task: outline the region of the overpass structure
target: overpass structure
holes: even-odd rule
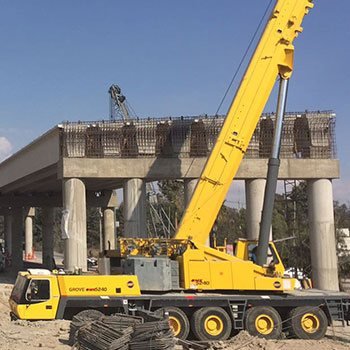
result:
[[[146,236],[146,182],[165,179],[184,179],[185,198],[189,198],[217,136],[224,120],[224,116],[198,116],[177,118],[145,119],[127,121],[67,122],[56,126],[0,164],[0,214],[5,216],[5,240],[12,257],[13,265],[19,269],[22,265],[23,231],[26,255],[32,251],[32,224],[36,206],[43,209],[43,260],[45,266],[51,267],[53,255],[53,207],[63,207],[62,236],[65,241],[65,268],[71,270],[77,267],[86,270],[87,249],[86,206],[95,206],[103,208],[104,221],[104,247],[114,247],[115,235],[114,208],[117,204],[113,189],[124,188],[124,204],[125,236]],[[329,111],[317,112],[288,113],[285,119],[282,141],[280,179],[289,180],[299,179],[308,181],[310,235],[313,276],[317,287],[325,289],[338,289],[334,228],[332,179],[339,178],[339,162],[336,158],[335,135],[335,114]],[[270,152],[274,127],[274,114],[267,114],[262,116],[236,178],[245,181],[249,239],[258,236],[267,169],[267,159]]]

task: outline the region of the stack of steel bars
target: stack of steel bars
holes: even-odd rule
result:
[[[74,317],[71,323],[70,338],[71,343],[76,343],[75,348],[83,350],[102,350],[107,349],[111,350],[124,349],[128,349],[128,344],[133,330],[133,326],[143,322],[142,317],[130,316],[121,314],[117,314],[112,316],[104,316],[95,321],[83,319],[78,316]]]
[[[168,320],[157,320],[159,321],[148,322],[141,324],[135,325],[133,334],[130,343],[129,350],[142,350],[147,349],[151,350],[174,349],[176,341],[170,328]]]
[[[76,347],[80,350],[128,350],[128,345],[130,341],[133,332],[133,328],[129,327],[121,331],[113,328],[112,326],[104,324],[102,321],[96,321],[80,328],[77,334],[77,340],[78,346]]]
[[[174,337],[167,318],[156,316],[153,313],[145,311],[137,311],[135,316],[130,316],[122,314],[116,314],[112,316],[105,316],[101,317],[97,320],[88,320],[75,316],[71,324],[71,330],[75,334],[70,336],[75,340],[74,349],[83,350],[155,350],[170,350],[175,348],[176,340]]]

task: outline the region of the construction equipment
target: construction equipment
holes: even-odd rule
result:
[[[284,276],[284,267],[273,244],[269,242],[269,229],[271,224],[273,205],[279,165],[279,155],[283,117],[285,110],[288,83],[293,70],[294,40],[302,30],[301,24],[304,17],[314,5],[310,0],[296,1],[279,0],[274,8],[230,107],[219,135],[200,177],[190,202],[187,207],[174,239],[170,239],[167,244],[168,248],[166,254],[170,260],[178,262],[180,278],[180,287],[186,290],[205,290],[209,291],[222,290],[266,291],[279,292],[296,289],[297,280]],[[268,177],[260,235],[257,250],[257,261],[251,261],[249,251],[256,242],[240,241],[239,245],[245,248],[241,258],[236,254],[232,256],[216,249],[205,246],[207,240],[234,177],[238,169],[263,110],[278,77],[280,84],[273,148],[269,166]],[[125,267],[129,255],[133,256],[133,266],[146,264],[144,256],[149,258],[163,254],[164,240],[119,240],[119,250],[115,256],[121,259],[120,266]],[[149,281],[146,270],[138,269],[138,277]],[[267,254],[275,256],[272,264],[267,264]],[[141,282],[141,290],[147,290]]]
[[[278,338],[282,331],[282,322],[290,322],[290,333],[301,338],[320,339],[325,334],[327,325],[335,321],[350,321],[350,295],[317,291],[295,292],[298,284],[296,279],[284,276],[284,266],[273,243],[268,241],[268,230],[271,223],[271,213],[279,163],[280,134],[285,106],[288,81],[293,71],[293,41],[302,30],[301,24],[304,17],[313,6],[312,0],[278,0],[274,8],[229,110],[226,119],[175,236],[173,239],[119,239],[118,250],[106,252],[112,262],[116,264],[120,276],[60,276],[30,272],[20,273],[10,299],[11,310],[16,317],[28,319],[38,319],[61,318],[85,308],[90,308],[108,313],[124,310],[126,314],[138,309],[167,311],[175,336],[185,340],[191,330],[198,340],[218,340],[227,339],[233,330],[247,329],[251,334],[268,338]],[[259,242],[240,240],[236,243],[234,255],[227,254],[223,248],[216,249],[205,246],[216,217],[246,150],[260,116],[273,88],[277,77],[281,78],[273,150],[270,161],[262,228],[260,233]],[[46,280],[46,299],[35,302],[32,297],[32,282]]]
[[[140,291],[138,281],[136,276],[108,276],[96,275],[92,276],[74,275],[67,275],[53,274],[49,270],[41,269],[29,269],[25,272],[19,272],[16,282],[11,294],[10,303],[12,318],[28,319],[32,320],[41,319],[69,318],[89,307],[89,303],[93,302],[96,298],[104,301],[104,305],[108,305],[111,298],[121,296],[140,296]],[[121,301],[120,307],[124,308]]]
[[[131,108],[127,102],[126,96],[122,94],[121,89],[118,85],[112,84],[109,89],[108,92],[110,96],[110,118],[111,120],[115,120],[119,118],[125,122],[129,122],[133,119],[131,111],[130,112]]]

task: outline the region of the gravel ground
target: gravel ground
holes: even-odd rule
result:
[[[69,328],[69,321],[39,321],[35,322],[21,321],[10,321],[9,312],[8,300],[13,284],[14,280],[9,274],[5,273],[0,275],[0,350],[11,350],[24,349],[29,350],[41,348],[46,349],[57,349],[62,350],[71,348],[67,344]],[[252,337],[245,332],[240,332],[238,335],[227,342],[221,342],[212,347],[212,349],[239,350],[248,350],[252,349],[269,350],[292,350],[296,349],[309,350],[345,350],[350,348],[350,327],[335,327],[329,329],[327,336],[322,340],[319,341],[287,339],[275,341],[256,338]]]

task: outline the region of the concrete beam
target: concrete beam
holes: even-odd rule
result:
[[[7,215],[7,213],[10,213],[10,207],[51,207],[51,208],[63,206],[62,196],[62,192],[41,193],[19,194],[10,194],[0,195],[0,215]],[[87,191],[86,194],[87,205],[91,207],[116,207],[118,204],[116,195],[110,190],[104,190],[99,192],[91,191]]]
[[[60,128],[55,127],[50,130],[1,163],[0,180],[0,188],[1,188],[20,179],[57,163],[60,157]]]
[[[59,189],[57,177],[57,164],[52,164],[54,165],[42,169],[22,177],[20,177],[12,182],[9,182],[3,186],[1,186],[1,193],[3,194],[17,192],[15,193],[20,193],[31,192],[34,187],[38,192],[44,192],[40,189],[44,189],[47,191],[58,191]]]
[[[62,207],[62,193],[40,193],[20,194],[12,193],[10,194],[0,195],[0,204],[1,210],[5,210],[10,207],[12,208],[17,207]]]
[[[144,179],[148,181],[162,179],[198,178],[206,161],[205,157],[201,158],[145,158],[125,159],[121,158],[115,159],[108,158],[100,159],[76,158],[63,158],[60,166],[59,177],[65,177],[117,179],[137,178]],[[327,178],[334,179],[340,177],[339,160],[331,159],[282,159],[279,174],[279,179],[304,179]],[[261,178],[265,178],[267,173],[267,159],[244,159],[235,178],[241,180]]]

